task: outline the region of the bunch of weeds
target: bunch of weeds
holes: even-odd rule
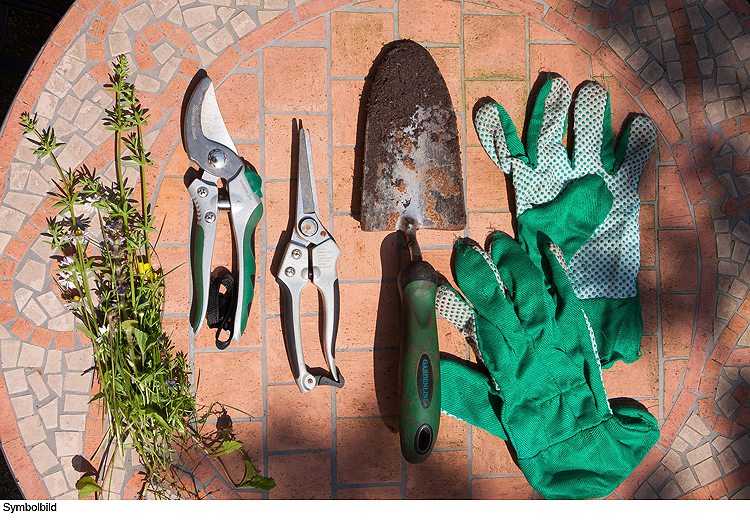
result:
[[[84,166],[74,171],[61,168],[54,151],[62,146],[51,128],[40,129],[35,115],[23,114],[21,124],[35,146],[32,150],[40,160],[49,156],[60,176],[51,194],[58,217],[48,221],[50,243],[59,256],[59,268],[55,280],[65,304],[83,325],[77,327],[92,341],[99,391],[90,401],[102,401],[107,423],[105,435],[94,456],[102,455],[99,469],[88,461],[76,486],[81,497],[109,489],[115,457],[109,456],[112,445],[123,457],[129,448],[134,450],[142,466],[143,482],[140,497],[149,492],[157,497],[201,497],[196,487],[185,485],[184,470],[180,465],[179,454],[197,448],[219,460],[222,468],[226,469],[219,456],[234,452],[239,453],[245,464],[245,474],[239,482],[232,481],[235,486],[271,489],[276,484],[259,473],[229,427],[217,428],[217,434],[206,434],[206,425],[216,414],[216,407],[198,408],[190,378],[190,364],[186,354],[175,349],[163,326],[165,275],[149,238],[154,232],[154,219],[147,202],[146,167],[152,164],[143,144],[143,131],[149,115],[137,98],[134,85],[127,82],[128,66],[125,56],[114,62],[107,89],[115,101],[104,117],[104,126],[114,131],[115,171],[114,181],[108,181]],[[133,167],[139,172],[140,194],[137,200],[124,174],[124,167]],[[92,234],[92,225],[97,225],[99,235]]]

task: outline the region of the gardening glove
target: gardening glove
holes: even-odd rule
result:
[[[608,368],[619,358],[630,364],[639,357],[643,327],[637,281],[640,258],[638,217],[640,205],[638,186],[641,174],[656,142],[656,128],[648,117],[639,114],[627,125],[615,149],[613,141],[609,96],[601,85],[591,82],[583,85],[576,99],[573,113],[574,147],[572,164],[562,142],[567,126],[567,115],[571,100],[570,86],[563,78],[551,76],[540,91],[531,116],[525,149],[507,112],[498,104],[493,102],[483,106],[476,114],[475,123],[481,143],[491,158],[503,171],[512,175],[517,203],[519,241],[537,265],[541,262],[539,248],[535,247],[537,232],[543,232],[560,247],[569,265],[569,276],[576,295],[581,301],[596,335],[603,369]],[[596,175],[604,179],[613,196],[613,204],[609,213],[590,238],[581,245],[575,226],[581,204],[593,198],[584,189],[547,214],[530,214],[538,205],[556,201],[561,191],[572,181],[586,175]]]
[[[548,499],[583,499],[607,496],[631,473],[659,438],[657,420],[644,409],[631,406],[611,407],[604,390],[594,334],[567,277],[561,252],[548,238],[540,246],[540,268],[535,265],[522,247],[505,234],[495,234],[489,254],[464,240],[456,243],[455,271],[457,282],[468,302],[448,284],[440,285],[437,296],[438,311],[454,323],[474,347],[479,361],[487,369],[441,358],[442,409],[446,413],[464,420],[512,443],[517,455],[518,464],[531,486]]]

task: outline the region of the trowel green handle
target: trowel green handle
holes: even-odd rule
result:
[[[437,283],[437,274],[429,263],[422,261],[414,261],[399,274],[398,280],[402,303],[401,339],[399,373],[400,441],[402,454],[408,463],[419,463],[426,459],[434,446],[438,434],[441,406],[439,353],[435,306]]]

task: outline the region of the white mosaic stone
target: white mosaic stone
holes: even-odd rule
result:
[[[22,213],[4,205],[0,206],[0,225],[3,231],[17,233],[25,222],[26,216]]]
[[[646,63],[650,57],[649,53],[643,48],[638,48],[626,61],[635,71],[639,71]]]
[[[33,193],[37,195],[46,195],[50,189],[51,185],[49,181],[36,171],[31,171],[27,180],[26,190]]]
[[[731,449],[726,449],[717,456],[717,458],[725,474],[729,474],[730,473],[739,467],[739,463],[736,457]]]
[[[68,120],[72,120],[81,104],[80,100],[76,98],[70,95],[64,99],[57,113]]]
[[[93,372],[83,373],[79,372],[69,371],[64,376],[63,390],[66,392],[83,393],[90,394],[92,379]]]
[[[732,233],[734,236],[747,243],[750,243],[750,225],[746,222],[744,220],[740,220],[733,230]]]
[[[83,99],[91,90],[94,86],[98,85],[96,81],[90,73],[86,72],[72,87],[72,91],[79,99]]]
[[[740,61],[744,62],[746,60],[750,57],[750,34],[746,34],[736,38],[732,41],[732,45]]]
[[[26,307],[22,311],[23,315],[29,320],[37,326],[42,326],[47,319],[47,317],[37,302],[32,299],[28,302]]]
[[[669,481],[659,493],[659,498],[663,500],[672,500],[676,498],[682,494],[675,481]]]
[[[8,234],[4,233],[0,233],[0,254],[4,251],[12,237]]]
[[[88,412],[90,396],[83,394],[66,394],[64,396],[64,405],[63,412],[68,413],[73,413]]]
[[[695,30],[705,27],[706,23],[699,8],[696,6],[691,6],[686,9],[687,14],[689,23],[692,29]]]
[[[88,100],[84,100],[75,119],[76,126],[81,130],[89,130],[98,121],[101,114],[102,113],[100,108],[92,102]]]
[[[37,470],[42,474],[47,472],[58,464],[58,460],[46,442],[43,442],[29,449],[29,455]]]
[[[144,3],[123,11],[123,16],[130,26],[136,31],[138,31],[144,27],[150,20],[152,16],[152,12],[147,3]]]
[[[724,105],[724,101],[715,101],[710,103],[705,106],[705,110],[706,116],[709,121],[712,125],[716,125],[725,120],[726,118],[726,114]]]
[[[73,169],[82,163],[91,152],[94,149],[86,141],[77,135],[73,135],[69,140],[58,157],[58,163],[65,169],[69,168]]]
[[[37,369],[35,369],[27,375],[27,381],[29,385],[34,393],[38,401],[42,401],[46,399],[50,394],[48,389],[42,378],[40,371]]]
[[[716,316],[720,319],[729,319],[733,315],[736,310],[737,306],[737,302],[732,299],[726,295],[722,294],[719,294],[716,307]]]
[[[53,317],[57,316],[65,310],[63,305],[58,298],[53,292],[48,292],[38,296],[37,299],[42,307],[44,309],[48,316]]]
[[[181,26],[183,25],[183,18],[182,13],[180,7],[176,7],[168,14],[167,19],[168,21],[176,25]]]
[[[648,483],[655,489],[657,489],[671,476],[671,472],[661,463],[648,479]]]
[[[691,490],[697,487],[698,483],[691,469],[689,467],[675,474],[675,481],[679,486],[684,493],[686,493]]]
[[[72,488],[75,488],[76,482],[80,479],[82,474],[77,471],[73,466],[72,461],[74,457],[61,457],[59,460],[69,486]],[[76,490],[74,490],[75,496],[70,499],[76,500],[78,499]]]
[[[16,397],[10,399],[13,409],[17,418],[23,418],[32,415],[34,412],[34,401],[32,395],[24,395]]]
[[[712,456],[711,444],[707,442],[703,444],[695,449],[686,453],[687,460],[693,466],[702,461]]]
[[[679,432],[679,437],[692,446],[696,446],[703,440],[704,436],[698,433],[690,427],[683,427],[680,433]]]
[[[723,398],[719,399],[716,403],[722,412],[726,417],[731,417],[737,410],[740,406],[739,402],[736,400],[732,394],[726,394]]]
[[[652,88],[667,109],[672,109],[680,103],[680,98],[670,84],[666,79],[660,79]]]
[[[39,416],[37,415],[33,415],[31,416],[17,421],[18,426],[21,437],[24,443],[27,447],[43,442],[47,439],[47,436]]]
[[[716,20],[729,11],[729,9],[725,3],[721,0],[707,0],[703,5],[704,8],[712,18]]]
[[[200,46],[195,46],[198,53],[202,67],[208,67],[218,56]],[[0,207],[0,213],[3,211]]]
[[[62,397],[63,395],[62,387],[63,381],[61,374],[53,374],[48,376],[47,377],[47,385],[57,396]]]
[[[284,13],[284,10],[261,10],[263,11],[258,11],[257,15],[259,20],[260,25],[264,25]]]
[[[647,4],[640,4],[640,5],[633,6],[632,12],[633,10],[634,20],[637,27],[642,27],[649,26],[653,25],[653,18],[651,13]],[[277,3],[282,3],[283,0],[276,0]],[[266,7],[268,7],[268,0],[266,2]]]
[[[160,64],[164,64],[168,59],[174,55],[175,50],[169,43],[165,42],[157,47],[152,53],[154,57]]]
[[[86,418],[86,414],[63,414],[59,416],[60,425],[59,426],[61,430],[66,431],[81,431],[85,430]]]
[[[662,464],[667,468],[673,473],[674,473],[678,470],[683,466],[683,462],[679,454],[674,450],[670,450],[664,457],[662,460]]]
[[[60,350],[52,349],[47,350],[47,358],[45,362],[43,370],[45,374],[57,373],[61,371],[62,354]]]
[[[62,471],[58,471],[43,478],[44,484],[50,497],[55,498],[68,491],[68,485],[66,480]]]
[[[166,82],[173,77],[180,66],[181,62],[181,57],[171,57],[161,69],[159,73],[159,78],[165,82]]]
[[[746,383],[750,384],[750,366],[745,366],[740,369],[740,375]]]
[[[58,97],[48,92],[44,91],[40,94],[36,103],[35,110],[39,117],[47,119],[51,118],[54,114],[57,105],[59,100]]]
[[[38,413],[47,429],[55,429],[58,425],[58,399],[53,399],[38,409]]]
[[[707,485],[721,477],[721,472],[716,462],[713,458],[709,458],[694,466],[694,470],[699,482],[703,486]]]
[[[223,6],[217,8],[217,15],[221,22],[225,23],[235,14],[236,10],[232,8]],[[240,11],[243,12],[245,11]]]
[[[18,360],[20,352],[20,346],[21,342],[18,340],[10,339],[0,341],[0,358],[2,369],[6,369],[13,368],[18,366]]]
[[[643,483],[633,496],[637,500],[658,500],[659,498],[651,486],[647,483]]]
[[[731,447],[737,456],[745,463],[750,462],[750,434],[746,434],[735,441],[731,444]]]
[[[18,365],[31,368],[41,368],[44,362],[45,349],[42,347],[27,343],[23,343],[21,346],[20,353],[18,359]]]
[[[732,384],[724,377],[719,377],[718,384],[717,382],[716,398],[719,398],[732,388]]]
[[[107,40],[109,47],[109,54],[114,57],[123,54],[127,54],[132,52],[132,44],[130,38],[127,33],[110,33],[107,38]]]
[[[63,314],[49,320],[47,325],[48,329],[55,331],[74,331],[75,321],[74,317],[72,313],[63,313]]]
[[[218,54],[234,42],[234,38],[228,29],[225,26],[212,36],[205,41],[211,51]]]
[[[235,0],[235,4],[239,6],[241,5],[245,6],[249,6],[260,7],[261,3],[261,0]]]
[[[202,3],[211,4],[218,6],[227,6],[231,5],[231,0],[202,0]]]
[[[154,17],[158,18],[164,15],[164,14],[178,6],[178,0],[153,0],[151,3],[151,7],[153,11]]]
[[[725,102],[726,109],[728,118],[733,118],[738,116],[744,114],[745,110],[745,104],[741,99],[737,98],[733,98]]]
[[[215,7],[209,6],[201,6],[199,7],[189,8],[184,10],[182,14],[185,25],[189,28],[196,27],[203,24],[207,21],[212,21],[216,19]]]
[[[193,37],[196,41],[201,42],[206,39],[211,35],[213,35],[218,29],[213,23],[209,22],[198,28],[192,32]]]
[[[68,54],[65,54],[58,64],[56,71],[61,74],[64,78],[70,82],[75,82],[78,77],[84,70],[86,66],[86,63],[73,57]]]
[[[7,388],[9,395],[25,392],[28,388],[28,385],[26,381],[25,369],[19,368],[20,369],[9,370],[4,372],[6,388]]]
[[[711,46],[715,53],[721,53],[730,49],[731,45],[727,38],[723,34],[718,26],[713,26],[705,33]]]
[[[136,75],[134,82],[137,90],[140,91],[150,93],[158,93],[161,89],[161,84],[159,80],[153,78],[140,73]]]
[[[55,439],[56,452],[58,457],[67,456],[74,456],[83,452],[83,432],[63,431],[56,431],[54,435]]]
[[[678,436],[673,442],[671,448],[672,446],[672,449],[678,452],[683,452],[689,447],[686,441],[685,441],[681,438]]]
[[[16,310],[22,311],[26,304],[31,298],[34,292],[26,288],[20,287],[15,290],[13,294],[16,305]]]
[[[72,370],[81,372],[86,370],[93,366],[93,347],[87,347],[83,349],[66,352],[64,354],[65,363],[68,370]]]
[[[71,88],[72,84],[58,73],[53,73],[47,83],[45,88],[55,95],[61,98],[68,94]]]
[[[28,215],[33,214],[36,210],[41,202],[41,197],[13,191],[6,192],[3,203],[8,205]]]

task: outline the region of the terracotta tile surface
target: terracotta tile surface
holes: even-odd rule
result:
[[[196,474],[214,498],[371,499],[539,499],[515,463],[508,443],[454,418],[443,416],[435,450],[423,465],[402,464],[396,430],[398,410],[399,298],[396,277],[409,258],[393,233],[364,233],[359,225],[365,113],[361,98],[383,45],[398,37],[423,42],[443,73],[458,118],[469,225],[460,232],[419,231],[424,257],[452,283],[451,250],[457,236],[469,236],[481,244],[493,229],[514,233],[510,181],[479,146],[472,114],[490,98],[503,105],[523,135],[530,93],[547,71],[563,75],[574,88],[594,78],[609,90],[614,135],[633,113],[648,113],[660,131],[658,148],[647,163],[639,185],[641,269],[638,276],[644,332],[639,360],[629,365],[619,363],[602,374],[609,397],[634,397],[660,421],[660,443],[609,498],[747,498],[750,475],[746,466],[729,468],[729,450],[747,463],[750,339],[747,335],[750,231],[747,135],[750,125],[741,89],[722,79],[750,55],[750,10],[743,2],[699,3],[620,0],[605,9],[594,3],[585,8],[571,1],[492,0],[484,4],[444,0],[300,1],[292,7],[245,1],[210,2],[150,3],[79,0],[54,32],[20,90],[0,140],[2,278],[0,316],[5,332],[0,338],[0,410],[0,435],[5,453],[27,498],[74,497],[76,490],[64,491],[42,450],[53,452],[62,418],[43,423],[37,446],[23,445],[6,384],[24,381],[26,392],[14,392],[42,409],[51,397],[60,398],[64,416],[74,408],[99,414],[85,394],[70,394],[66,360],[54,371],[58,354],[91,354],[59,301],[51,280],[57,269],[42,244],[50,204],[28,206],[42,201],[50,176],[20,144],[20,130],[13,125],[23,110],[37,111],[78,148],[85,163],[104,172],[113,156],[113,141],[86,112],[76,116],[78,105],[110,103],[86,84],[106,82],[113,49],[130,53],[144,104],[151,108],[151,127],[146,131],[155,165],[148,170],[148,191],[159,231],[158,255],[168,274],[164,324],[177,348],[189,354],[200,403],[219,401],[252,414],[252,420],[233,411],[234,431],[260,469],[277,480],[272,492],[236,491],[217,475],[216,468],[195,458]],[[224,121],[240,152],[262,176],[265,214],[255,238],[256,284],[247,331],[225,351],[215,350],[214,332],[206,327],[194,337],[186,319],[190,308],[189,236],[192,208],[183,180],[191,165],[180,142],[180,104],[193,76],[202,67],[212,77]],[[318,388],[302,396],[292,380],[282,329],[280,290],[274,278],[288,235],[296,180],[292,179],[292,119],[300,119],[310,131],[321,219],[344,251],[338,264],[341,306],[335,360],[347,383],[342,389]],[[301,322],[306,363],[311,367],[324,367],[319,332],[320,303],[314,286],[304,289]],[[457,329],[440,317],[438,327],[441,353],[477,361]],[[37,378],[15,379],[21,349],[45,354]],[[213,266],[229,266],[232,260],[228,220],[221,218]],[[90,416],[82,431],[84,452],[94,451],[102,432],[102,422]],[[679,471],[692,465],[698,489],[684,490],[667,460]],[[128,471],[119,496],[133,498],[137,484]],[[707,459],[693,454],[706,439],[716,448]],[[214,26],[192,25],[196,7]],[[241,474],[239,459],[226,458],[231,474]],[[23,270],[40,268],[39,278]],[[713,51],[734,48],[735,55]]]

